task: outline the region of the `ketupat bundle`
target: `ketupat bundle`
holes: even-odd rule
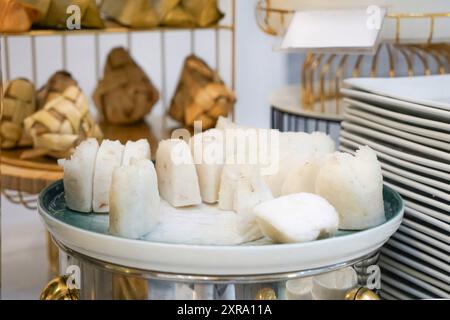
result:
[[[151,111],[154,105],[159,100],[159,93],[145,73],[135,62],[124,48],[115,48],[109,53],[105,67],[104,77],[99,83],[93,95],[94,102],[97,108],[102,115],[104,119],[113,124],[129,124],[134,123],[140,120]]]
[[[150,4],[150,0],[104,0],[101,5],[101,10],[109,17],[121,24],[128,27],[145,28],[149,28],[157,26],[159,22],[158,16],[154,8]]]
[[[60,96],[68,87],[73,86],[78,86],[77,82],[68,71],[57,71],[50,77],[46,84],[37,92],[36,96],[38,109],[42,108],[47,103],[54,98]]]
[[[32,144],[30,137],[25,134],[24,135],[23,124],[24,119],[32,114],[36,109],[35,89],[33,84],[28,79],[18,78],[8,83],[5,88],[3,100],[3,113],[0,127],[1,147],[5,149],[28,146]]]
[[[67,19],[69,16],[66,9],[71,5],[75,5],[80,8],[81,20],[81,27],[88,28],[103,28],[104,26],[103,21],[100,16],[95,0],[16,0],[23,4],[33,8],[39,12],[39,18],[35,20],[35,24],[40,27],[63,29],[67,28]]]
[[[217,0],[104,0],[101,9],[106,15],[121,24],[128,27],[143,28],[150,28],[159,25],[171,27],[205,27],[213,25],[219,21],[223,16],[218,7]]]
[[[193,16],[197,26],[201,27],[205,27],[213,25],[217,23],[224,15],[219,11],[217,0],[182,0],[182,5],[188,13]]]
[[[87,98],[77,86],[69,86],[63,93],[49,101],[42,109],[25,119],[24,123],[26,132],[30,135],[33,141],[33,150],[23,152],[21,158],[31,158],[46,155],[57,158],[64,158],[70,155],[75,147],[82,141],[91,137],[101,139],[102,133],[89,112]]]
[[[38,20],[41,16],[41,12],[35,7],[19,0],[0,0],[0,32],[24,32],[29,30],[34,22]]]
[[[176,120],[189,127],[193,126],[194,121],[202,121],[202,129],[208,129],[214,127],[219,117],[228,115],[232,109],[236,100],[233,92],[227,88],[217,73],[210,68],[204,61],[192,54],[186,59],[178,85],[169,110],[169,114]]]

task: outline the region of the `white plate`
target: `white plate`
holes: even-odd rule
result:
[[[401,233],[409,237],[411,237],[419,240],[429,245],[437,248],[447,253],[449,249],[449,245],[445,243],[434,238],[424,234],[407,226],[401,225],[397,233]]]
[[[398,279],[396,276],[395,278],[387,275],[388,274],[384,273],[382,275],[382,280],[384,284],[384,286],[387,284],[393,287],[401,290],[417,299],[430,299],[434,298],[433,296],[418,289],[403,279]],[[383,284],[382,287],[383,289]]]
[[[432,108],[418,104],[413,103],[395,99],[370,93],[365,92],[351,89],[342,88],[340,91],[344,96],[356,99],[386,109],[404,113],[408,115],[419,116],[423,117],[426,119],[438,121],[442,121],[445,123],[450,123],[450,111],[440,109]]]
[[[410,151],[406,152],[402,149],[398,147],[382,144],[369,139],[364,138],[356,134],[349,132],[345,130],[341,130],[340,134],[343,137],[354,141],[362,145],[367,145],[374,149],[382,152],[393,157],[397,157],[403,160],[421,165],[426,166],[435,170],[440,170],[446,173],[450,173],[450,165],[446,163],[429,159]],[[446,179],[447,174],[444,174],[442,179]]]
[[[353,115],[351,110],[353,109],[347,108],[348,112],[345,113],[344,116],[345,121],[351,123],[378,131],[382,133],[387,133],[387,134],[406,139],[410,141],[434,148],[437,148],[446,151],[450,151],[450,143],[444,142],[446,141],[450,141],[450,136],[441,138],[443,141],[435,139],[426,137],[416,134],[409,133],[398,129],[383,125],[379,124],[372,120],[367,120],[362,118],[358,115]]]
[[[371,125],[376,124],[380,125],[386,128],[391,128],[399,130],[410,133],[415,135],[419,135],[425,137],[446,142],[450,141],[450,134],[441,131],[424,128],[417,125],[410,125],[398,120],[390,119],[384,116],[385,117],[378,116],[370,112],[365,111],[358,108],[357,106],[350,105],[345,108],[346,114],[353,115],[354,117],[358,117],[358,120],[364,120],[368,121]],[[347,103],[351,103],[352,99],[346,99]]]
[[[412,172],[406,170],[412,170],[422,174],[428,175],[437,178],[439,180],[446,181],[450,180],[450,174],[442,172],[443,171],[436,170],[407,161],[403,160],[387,154],[372,147],[376,153],[379,160],[385,161],[396,165],[396,168],[401,168],[406,169],[401,171],[404,171],[413,174]],[[358,143],[346,138],[340,137],[341,148],[345,148],[345,146],[348,146],[355,150],[361,146],[367,145],[366,144]],[[445,190],[448,186],[448,184],[441,182],[439,186],[432,184],[438,188],[443,188],[441,184],[445,184]]]
[[[423,203],[437,208],[442,210],[445,212],[450,212],[450,206],[445,204],[441,202],[416,193],[406,189],[398,186],[393,183],[385,181],[384,183],[388,186],[392,188],[401,194],[401,195]]]
[[[450,195],[445,192],[428,186],[410,179],[402,177],[386,170],[383,170],[383,176],[387,179],[394,181],[412,189],[420,191],[427,194],[434,199],[437,198],[442,199],[450,203]],[[450,208],[450,205],[447,207]]]
[[[442,221],[433,217],[432,217],[410,207],[406,206],[405,208],[405,212],[406,216],[414,218],[422,221],[429,224],[438,229],[445,232],[450,233],[450,224]]]
[[[402,202],[398,195],[386,188],[386,193],[391,198],[392,205],[387,207],[390,212],[398,209],[388,221],[379,226],[367,230],[356,232],[345,232],[340,236],[311,242],[294,244],[222,246],[170,244],[128,239],[108,235],[105,225],[98,227],[87,221],[91,217],[73,212],[66,208],[62,181],[58,181],[42,191],[39,197],[38,210],[49,232],[58,240],[73,250],[96,259],[128,267],[140,269],[181,274],[210,275],[260,275],[301,271],[331,266],[363,257],[379,249],[399,227],[403,214]],[[79,220],[85,221],[78,225]]]
[[[412,300],[417,298],[399,290],[394,286],[393,286],[389,283],[387,283],[382,279],[381,296],[383,297],[386,293],[389,297],[393,297],[394,299],[403,300]]]
[[[404,101],[418,104],[434,108],[450,111],[450,75],[432,75],[430,76],[400,77],[390,78],[355,78],[344,80],[345,84],[357,89],[371,92],[380,95],[385,96]]]
[[[441,281],[435,280],[435,279],[406,266],[386,257],[381,257],[379,264],[382,269],[386,270],[407,281],[426,290],[440,298],[450,298],[449,291],[449,286]]]
[[[450,223],[450,214],[444,212],[440,212],[432,209],[423,205],[416,203],[413,201],[408,199],[404,199],[406,207],[407,205],[409,209],[414,209],[431,217],[439,220],[444,222],[448,224]]]
[[[438,258],[442,257],[443,253],[438,251],[433,251],[431,247],[426,251],[421,248],[420,249],[416,248],[420,243],[416,241],[408,240],[408,245],[401,242],[391,238],[388,242],[389,246],[393,247],[399,251],[406,253],[412,256],[440,269],[444,271],[450,271],[449,268],[448,256],[443,258],[444,260]],[[440,253],[440,257],[436,258],[435,255],[439,255]]]
[[[450,277],[441,271],[424,264],[416,259],[410,258],[400,254],[385,246],[381,250],[382,255],[385,255],[392,259],[393,259],[421,272],[437,279],[446,283],[450,283]]]
[[[447,244],[447,245],[450,244],[450,237],[442,232],[438,231],[418,223],[406,217],[403,220],[402,225],[405,226],[409,227],[418,231],[426,235],[428,235]]]
[[[384,142],[422,154],[423,157],[433,157],[438,158],[450,164],[450,149],[444,151],[433,148],[414,142],[394,136],[390,134],[383,133],[375,130],[369,129],[346,121],[342,121],[341,126],[347,131],[349,131],[372,138],[376,139],[381,142]]]
[[[382,117],[387,117],[394,120],[398,121],[400,123],[407,123],[428,128],[435,130],[440,130],[450,132],[450,128],[448,124],[441,121],[438,121],[427,119],[422,118],[424,117],[407,114],[396,109],[392,110],[387,109],[364,102],[349,98],[344,98],[343,101],[359,109],[364,110]]]
[[[449,258],[449,253],[448,249],[446,252],[438,250],[435,248],[405,235],[397,231],[390,240],[390,245],[396,247],[397,243],[401,242],[405,243],[412,248],[422,251],[425,253],[438,259],[441,261],[450,263]],[[402,250],[406,252],[406,250]]]
[[[393,173],[399,177],[404,177],[429,186],[446,191],[447,191],[446,195],[450,196],[450,184],[447,184],[438,180],[422,176],[409,171],[404,170],[386,163],[377,155],[380,164],[383,171],[388,173]],[[345,141],[341,141],[340,150],[348,153],[355,154],[355,150],[358,148],[356,143],[353,146],[347,147],[348,143]],[[355,149],[350,149],[353,147]]]

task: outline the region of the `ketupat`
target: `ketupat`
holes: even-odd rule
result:
[[[0,127],[1,147],[4,149],[8,149],[18,147],[23,147],[32,145],[31,137],[24,131],[23,125],[24,119],[31,115],[36,109],[36,102],[34,85],[29,80],[21,78],[19,78],[9,82],[5,88],[3,99],[3,113]]]
[[[227,116],[231,111],[236,100],[234,93],[229,89],[225,85],[217,73],[210,68],[204,61],[192,54],[186,59],[174,97],[172,99],[169,111],[170,116],[184,125],[189,127],[193,126],[195,121],[201,121],[204,130],[214,127],[217,121],[220,116]]]
[[[95,138],[99,140],[102,138],[102,133],[89,112],[87,98],[77,86],[70,86],[62,93],[52,99],[40,110],[28,117],[24,121],[25,132],[32,138],[33,144],[33,149],[22,153],[21,158],[31,158],[46,155],[57,158],[64,158],[70,155],[78,144],[82,141],[88,138]]]
[[[125,125],[135,123],[143,119],[152,109],[159,98],[159,93],[149,78],[144,72],[136,63],[125,49],[120,47],[112,49],[108,56],[105,68],[103,79],[99,81],[93,95],[93,99],[98,110],[105,120],[113,124]]]

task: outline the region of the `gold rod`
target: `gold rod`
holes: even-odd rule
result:
[[[116,33],[139,32],[163,32],[161,31],[174,32],[192,29],[191,28],[181,27],[167,27],[145,28],[138,28],[116,27],[108,27],[103,29],[92,29],[70,30],[41,29],[35,30],[31,30],[26,32],[14,33],[2,33],[6,36],[27,36],[25,37],[34,36],[55,36],[65,34],[69,34],[73,36],[80,35],[94,35],[100,32],[103,33]],[[219,29],[224,30],[232,30],[234,26],[230,25],[215,25],[217,26],[203,27],[197,27],[194,29],[203,30]]]
[[[9,43],[8,39],[10,39],[6,36],[4,37],[5,51],[5,80],[7,83],[10,79],[10,67],[9,50]]]
[[[432,42],[433,36],[435,25],[435,17],[433,16],[431,17],[430,18],[430,31],[429,36],[427,42],[429,45]]]
[[[221,30],[217,29],[215,31],[215,58],[216,72],[219,73],[220,71],[220,31]]]
[[[163,110],[162,115],[162,133],[165,134],[166,132],[167,125],[166,121],[166,117],[168,110],[168,108],[166,98],[166,50],[165,45],[166,47],[165,38],[165,33],[163,30],[160,35],[161,63],[161,101]]]
[[[32,65],[32,80],[36,87],[37,81],[37,72],[36,53],[36,40],[34,36],[32,36],[31,39],[31,47]]]
[[[132,32],[130,31],[126,33],[126,43],[128,50],[131,56],[132,52]]]

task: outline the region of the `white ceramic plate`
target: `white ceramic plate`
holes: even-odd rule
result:
[[[432,187],[446,191],[450,197],[450,184],[444,183],[444,182],[423,176],[410,171],[407,171],[395,166],[388,164],[381,159],[377,154],[378,159],[383,170],[387,172],[391,172],[399,176],[407,178]],[[340,150],[348,153],[355,154],[355,150],[359,147],[356,143],[348,147],[347,146],[349,143],[342,141],[340,146]]]
[[[444,262],[449,262],[450,264],[449,257],[449,251],[446,252],[439,250],[405,235],[397,231],[389,241],[392,246],[396,247],[396,245],[402,245],[402,243],[406,243],[410,247],[422,251],[427,254]],[[406,249],[402,251],[408,252]]]
[[[450,212],[450,206],[441,202],[442,201],[435,200],[430,198],[416,193],[406,189],[398,186],[393,183],[385,181],[384,183],[398,192],[403,196],[410,198],[419,202],[420,203],[421,202],[444,211],[445,212]]]
[[[397,300],[412,300],[417,298],[401,291],[394,287],[389,283],[386,283],[382,277],[382,282],[381,295],[384,299],[385,294],[392,299]]]
[[[403,220],[402,225],[405,226],[409,227],[418,231],[424,234],[432,237],[443,242],[448,245],[449,243],[450,245],[450,238],[449,236],[444,234],[442,231],[438,231],[427,226],[418,223],[406,217]]]
[[[449,245],[432,237],[431,237],[411,228],[403,225],[401,225],[397,233],[401,233],[409,237],[411,237],[419,240],[429,245],[437,248],[447,253],[449,249]]]
[[[381,142],[385,142],[396,146],[422,154],[423,157],[434,157],[444,161],[450,165],[450,149],[444,151],[433,148],[414,142],[388,134],[384,133],[374,130],[366,128],[362,126],[351,123],[347,121],[343,121],[341,125],[345,130],[369,137],[377,140]]]
[[[420,287],[433,294],[440,298],[449,298],[448,290],[448,285],[447,285],[441,281],[436,280],[433,278],[416,271],[413,269],[396,262],[394,260],[387,258],[385,259],[381,258],[379,264],[383,271],[386,270],[407,281],[415,285]]]
[[[227,246],[169,244],[140,240],[132,240],[109,235],[107,226],[100,221],[97,227],[88,215],[76,214],[65,207],[63,183],[59,181],[41,191],[38,202],[38,210],[49,232],[63,244],[78,252],[103,261],[138,269],[184,274],[207,275],[259,275],[300,271],[321,268],[338,264],[360,258],[380,248],[399,227],[403,214],[402,199],[394,192],[385,187],[384,196],[388,221],[381,225],[367,230],[355,232],[341,232],[341,235],[333,238],[298,244],[249,245]],[[390,216],[391,212],[396,212]]]
[[[439,270],[427,265],[423,264],[423,262],[418,261],[414,258],[410,258],[400,254],[387,246],[385,246],[381,249],[382,254],[403,264],[412,268],[446,283],[450,283],[450,277]]]
[[[411,217],[415,219],[417,219],[429,224],[435,228],[441,231],[446,232],[450,234],[450,224],[425,214],[421,212],[410,207],[406,206],[405,209],[405,214],[407,217]]]
[[[445,222],[446,224],[450,224],[450,216],[447,211],[447,213],[434,210],[433,209],[417,203],[409,199],[404,199],[406,206],[411,209],[414,209],[426,215],[441,221]]]
[[[402,243],[401,241],[397,241],[398,238],[391,238],[388,242],[389,246],[393,247],[399,251],[406,253],[410,255],[442,270],[445,271],[449,268],[448,259],[448,255],[446,256],[441,252],[434,250],[431,248],[426,248],[426,246],[422,246],[419,251],[417,246],[421,246],[419,242],[411,240],[407,240],[407,244]],[[436,255],[440,255],[440,256],[436,258]],[[443,259],[439,259],[443,256],[444,255]],[[427,250],[423,250],[425,247]]]
[[[440,130],[444,132],[450,132],[450,129],[448,123],[422,118],[424,117],[408,114],[402,111],[401,113],[402,109],[399,110],[395,109],[391,110],[387,109],[364,102],[349,98],[344,98],[343,101],[348,104],[359,109],[367,111],[371,113],[375,114],[380,117],[386,117],[392,119],[401,123],[408,123],[413,125],[427,128],[435,130]]]
[[[450,202],[450,194],[446,192],[436,189],[415,181],[398,175],[394,173],[390,172],[386,170],[383,170],[383,176],[387,179],[394,181],[403,185],[406,187],[421,191],[422,192],[427,194],[434,199],[438,198]],[[449,207],[450,209],[450,204]]]
[[[425,166],[430,168],[436,170],[444,171],[444,173],[450,173],[450,165],[446,163],[440,161],[432,160],[417,154],[413,151],[406,152],[402,148],[394,146],[384,144],[374,141],[370,139],[364,138],[356,134],[349,132],[345,130],[341,130],[341,136],[348,139],[358,143],[362,145],[367,145],[376,150],[376,151],[380,151],[388,155],[410,162]],[[446,174],[444,174],[442,179],[446,179]]]
[[[449,123],[450,119],[450,111],[440,109],[432,108],[418,104],[413,103],[395,99],[370,93],[351,89],[342,88],[340,91],[345,97],[349,97],[358,100],[386,109],[404,113],[408,115],[419,116],[429,120],[442,121],[445,123]]]
[[[399,77],[389,78],[354,78],[345,80],[344,83],[347,85],[357,89],[370,92],[379,95],[434,108],[450,111],[450,75],[433,75],[431,76]]]
[[[408,173],[413,174],[410,170],[426,175],[436,178],[436,182],[440,182],[439,186],[432,184],[431,185],[445,190],[449,185],[441,181],[446,181],[450,180],[450,174],[437,170],[411,162],[403,160],[387,154],[372,147],[376,153],[379,160],[386,162],[391,163],[397,167],[395,168],[403,168],[402,172],[403,171]],[[352,140],[342,137],[340,138],[341,148],[350,149],[345,146],[349,147],[353,150],[355,150],[361,146],[364,146],[365,144],[355,142]],[[421,180],[420,182],[425,182]],[[445,185],[445,187],[442,186]]]
[[[365,111],[353,105],[350,105],[345,108],[347,114],[357,117],[357,120],[367,120],[363,123],[369,122],[371,125],[376,124],[383,126],[385,128],[391,128],[410,133],[414,135],[418,135],[436,140],[447,142],[450,141],[450,134],[443,132],[439,130],[433,130],[422,127],[418,125],[411,125],[398,120],[398,119],[387,118],[386,116],[381,117],[370,112]],[[346,99],[347,102],[351,102],[351,99]]]
[[[406,293],[410,295],[416,299],[431,299],[435,297],[432,294],[426,293],[422,290],[418,288],[413,286],[409,283],[403,279],[398,279],[398,277],[393,277],[389,276],[385,273],[383,273],[382,278],[383,283],[382,288],[387,284]]]
[[[437,148],[446,151],[450,151],[450,143],[444,141],[450,141],[450,136],[445,138],[445,133],[441,140],[425,137],[420,135],[407,132],[394,128],[380,124],[379,124],[372,120],[368,120],[364,119],[358,115],[353,115],[351,110],[353,109],[347,108],[348,112],[344,116],[345,122],[355,124],[363,127],[372,129],[379,132],[395,136],[401,138],[427,146],[433,148]]]

